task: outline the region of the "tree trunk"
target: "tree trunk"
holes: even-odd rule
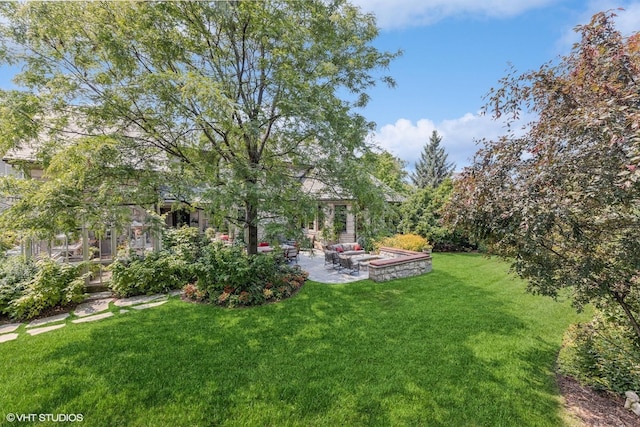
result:
[[[258,226],[257,228],[258,211],[256,206],[249,202],[245,203],[245,238],[247,246],[247,252],[249,255],[253,255],[257,254],[258,240]]]
[[[614,298],[622,308],[626,315],[636,334],[637,344],[640,345],[640,326],[638,322],[627,303],[624,301],[624,297],[615,292],[614,293]]]

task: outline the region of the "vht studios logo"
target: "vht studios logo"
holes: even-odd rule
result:
[[[10,422],[79,422],[83,422],[83,414],[50,414],[52,413],[44,414],[28,414],[8,413],[6,416],[6,420]]]

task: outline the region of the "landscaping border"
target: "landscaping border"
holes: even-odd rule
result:
[[[432,271],[432,259],[430,253],[417,252],[409,250],[385,247],[379,249],[380,255],[386,256],[386,259],[374,260],[369,263],[369,278],[374,281],[379,282],[401,278],[421,275]]]

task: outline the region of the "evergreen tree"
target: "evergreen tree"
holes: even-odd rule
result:
[[[414,185],[419,188],[424,188],[428,187],[435,188],[439,186],[445,179],[451,177],[455,166],[453,162],[447,162],[448,155],[440,144],[442,138],[435,129],[430,138],[429,142],[425,145],[419,161],[415,165],[415,171],[411,175],[411,179]]]

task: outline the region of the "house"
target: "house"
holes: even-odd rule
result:
[[[330,242],[338,242],[342,243],[358,241],[359,233],[366,218],[355,213],[353,197],[340,188],[330,186],[312,175],[305,175],[302,180],[303,191],[307,194],[311,194],[318,204],[314,218],[310,218],[304,226],[304,234],[315,242],[316,247],[321,248],[323,243]],[[385,201],[390,204],[398,204],[404,202],[404,197],[398,194],[373,177],[369,177],[377,186],[383,189],[385,196]]]
[[[201,203],[193,203],[189,206],[166,189],[158,189],[160,203],[156,203],[152,213],[137,204],[125,205],[130,211],[130,221],[125,224],[115,224],[102,233],[86,228],[75,230],[70,234],[57,234],[54,240],[25,243],[25,251],[33,255],[44,254],[57,255],[66,260],[87,259],[91,250],[98,259],[109,262],[116,254],[119,247],[128,246],[138,251],[160,248],[160,239],[158,233],[149,224],[160,215],[164,217],[164,225],[168,227],[179,227],[185,225],[198,227],[202,233],[210,226],[209,217],[202,208],[197,208]],[[303,233],[314,242],[352,242],[357,241],[366,216],[356,214],[353,198],[342,189],[330,186],[312,173],[314,169],[310,168],[299,175],[303,192],[317,200],[317,209],[314,217],[306,220],[303,226]],[[39,148],[35,142],[36,147],[26,144],[10,151],[4,156],[3,161],[10,165],[23,171],[25,177],[32,179],[43,179],[43,166],[35,154]],[[372,178],[384,191],[387,203],[401,203],[403,198]],[[64,139],[72,140],[83,133],[79,130],[71,128],[62,132]],[[151,164],[161,169],[166,159],[160,150],[153,154],[159,158]],[[134,152],[129,160],[134,169],[146,163],[138,160],[139,154]],[[229,235],[237,237],[242,231],[229,224]],[[259,239],[265,235],[263,226],[259,230]]]

